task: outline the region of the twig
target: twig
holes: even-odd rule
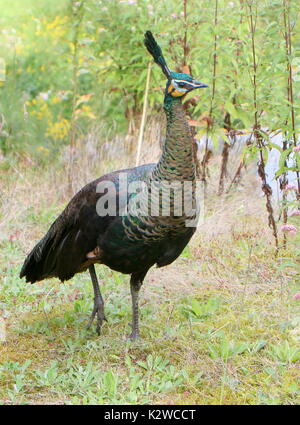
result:
[[[227,135],[233,135],[233,143],[229,144],[224,140],[224,144],[222,154],[221,172],[220,173],[218,195],[220,196],[224,191],[224,181],[227,175],[227,168],[229,156],[230,149],[236,141],[236,130],[232,128],[231,119],[230,113],[227,111],[225,115],[224,122],[224,127],[227,131]],[[235,93],[232,99],[232,103],[236,108],[237,104],[237,96],[238,90],[237,75],[237,71],[234,67],[233,72],[234,77],[235,75],[234,81]],[[239,39],[238,35],[232,39],[235,41],[236,47],[235,55],[236,57],[236,63],[239,64],[239,59],[241,52],[241,43]],[[239,25],[241,26],[243,22],[243,0],[240,0],[240,18]],[[229,188],[226,192],[227,193],[230,191],[231,184]],[[239,173],[239,179],[241,177]],[[240,168],[238,170],[240,173]]]
[[[289,43],[288,39],[287,18],[286,2],[287,1],[283,0],[283,9],[284,31],[284,35],[286,52],[287,70],[288,77],[287,80],[287,97],[288,103],[290,100],[290,85],[289,76],[290,78],[289,69]],[[288,183],[288,174],[289,173],[285,172],[279,177],[280,189],[282,192],[282,199],[283,211],[282,209],[283,217],[283,224],[287,224],[287,210],[288,212],[287,203],[287,193],[283,190]],[[283,143],[283,151],[286,151],[288,147],[288,143],[287,141],[288,135],[286,130],[285,132],[285,137]],[[286,248],[286,244],[287,240],[286,234],[284,232],[283,239],[283,247]],[[287,157],[284,162],[284,165],[287,166]],[[286,127],[288,123],[288,116],[285,122]]]
[[[287,69],[288,77],[288,83],[287,87],[288,97],[288,102],[290,106],[291,125],[292,131],[292,138],[294,147],[298,146],[297,145],[297,134],[295,122],[295,110],[294,101],[293,86],[292,69],[291,60],[292,50],[291,33],[292,31],[290,19],[290,0],[283,0],[284,12],[284,19],[286,50]],[[296,196],[297,200],[300,201],[300,173],[297,169],[296,173],[298,190]]]
[[[261,179],[262,183],[262,190],[267,198],[266,205],[268,216],[268,222],[269,226],[273,231],[273,235],[275,240],[276,252],[277,254],[278,250],[278,239],[277,228],[274,216],[274,213],[271,200],[272,196],[272,190],[267,182],[265,170],[265,164],[263,155],[264,145],[262,133],[260,130],[259,116],[258,112],[257,91],[257,62],[256,57],[255,36],[256,20],[254,23],[253,17],[252,0],[248,0],[247,3],[249,11],[249,26],[251,38],[252,53],[253,69],[253,77],[252,81],[253,85],[253,95],[254,117],[254,128],[253,126],[255,140],[259,149],[259,154],[258,173]],[[257,19],[257,9],[255,18]]]
[[[187,43],[187,32],[188,28],[187,19],[187,0],[183,0],[184,12],[183,10],[184,16],[184,23],[185,29],[184,33],[183,50],[183,66],[187,66],[187,56],[189,51]]]
[[[69,147],[70,149],[70,153],[68,167],[68,191],[71,195],[73,191],[73,178],[74,156],[75,145],[76,135],[76,112],[78,93],[78,68],[79,64],[78,59],[78,42],[80,27],[83,17],[83,11],[84,1],[78,2],[71,0],[71,10],[72,15],[74,31],[72,43],[73,44],[72,67],[73,74],[72,77],[73,92],[72,95],[72,112],[71,117],[69,137],[70,143]]]
[[[227,175],[227,167],[229,155],[230,144],[228,143],[224,140],[224,143],[222,151],[221,171],[220,172],[219,183],[218,194],[219,196],[223,193],[224,189],[224,182],[225,178]],[[229,112],[226,112],[226,114],[224,120],[224,128],[229,132],[231,128],[231,121]]]
[[[150,61],[148,65],[148,66],[146,82],[145,93],[144,97],[143,106],[142,116],[140,128],[139,133],[137,150],[136,159],[136,166],[138,166],[139,165],[141,149],[144,130],[146,116],[148,99],[149,87],[151,72],[152,63]]]
[[[208,132],[212,129],[213,125],[213,121],[212,116],[214,103],[216,83],[217,56],[217,35],[216,31],[218,23],[218,0],[215,0],[214,19],[215,34],[214,35],[213,65],[212,76],[212,92],[211,96],[210,103],[209,115],[207,121],[207,129],[206,136],[205,149],[203,159],[201,163],[202,167],[201,173],[202,177],[201,179],[204,183],[204,187],[206,190],[207,180],[207,167],[210,156],[208,148]]]
[[[241,179],[241,172],[245,165],[244,157],[240,162],[237,170],[227,190],[226,189],[226,193],[229,193],[233,185],[238,185]]]

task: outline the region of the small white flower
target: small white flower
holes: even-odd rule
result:
[[[48,100],[49,96],[49,92],[40,92],[38,96],[44,100]]]

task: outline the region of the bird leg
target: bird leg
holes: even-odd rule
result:
[[[87,327],[90,328],[96,315],[97,315],[97,324],[96,331],[99,336],[101,332],[101,328],[104,320],[107,321],[107,320],[104,313],[104,302],[101,294],[97,277],[95,270],[94,264],[93,264],[89,266],[89,270],[92,281],[94,292],[94,307]]]
[[[139,330],[139,310],[138,303],[139,295],[139,291],[141,287],[146,273],[135,273],[131,275],[130,285],[132,301],[132,331],[130,336],[128,337],[132,340],[135,340],[140,337]]]

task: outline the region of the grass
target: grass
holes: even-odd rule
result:
[[[3,175],[5,182],[1,218],[0,309],[6,329],[6,341],[0,344],[0,404],[133,404],[137,403],[194,404],[298,404],[300,400],[299,370],[300,360],[300,334],[299,301],[293,299],[293,294],[299,291],[299,274],[296,239],[289,240],[287,249],[275,257],[271,233],[267,227],[263,199],[258,197],[259,187],[254,179],[248,178],[242,191],[218,200],[211,194],[206,206],[205,219],[192,242],[176,262],[162,269],[151,268],[141,292],[141,340],[135,343],[128,342],[127,336],[130,332],[131,306],[128,276],[116,273],[103,266],[97,267],[105,301],[108,323],[104,324],[101,337],[96,336],[95,329],[87,330],[86,325],[92,309],[92,286],[87,273],[81,274],[61,285],[55,278],[31,286],[20,280],[18,274],[25,255],[40,237],[68,200],[64,184],[64,172],[53,165],[43,169],[21,164]],[[78,185],[105,171],[92,168],[87,176],[86,168],[83,175],[77,174]]]
[[[66,174],[68,150],[55,145],[56,160],[41,149],[39,156],[17,150],[30,142],[35,150],[44,141],[44,131],[39,122],[33,132],[34,122],[24,124],[23,97],[12,82],[7,114],[20,144],[13,144],[13,154],[0,158],[1,190],[0,233],[0,404],[133,404],[137,403],[192,404],[300,404],[300,335],[299,302],[292,298],[299,290],[299,237],[288,240],[287,248],[274,257],[274,246],[258,181],[249,173],[245,176],[241,190],[221,198],[215,197],[220,161],[217,157],[211,170],[204,221],[194,239],[175,263],[162,269],[151,268],[141,292],[141,340],[131,344],[126,337],[130,332],[131,306],[128,276],[121,275],[101,266],[97,266],[105,302],[108,321],[103,327],[102,335],[98,338],[94,328],[88,331],[86,327],[92,308],[92,286],[87,273],[78,275],[63,285],[54,278],[31,286],[18,278],[25,256],[44,233],[69,200]],[[42,66],[45,62],[45,47],[55,49],[55,56],[49,56],[51,64],[46,70],[47,78],[51,79],[52,58],[57,57],[56,44],[45,45],[45,39],[37,40],[35,17],[55,16],[68,2],[41,0],[35,4],[28,0],[15,0],[12,4],[0,0],[2,33],[0,40],[7,63],[14,60],[18,42],[25,50],[19,59],[27,59],[26,51],[32,54],[28,58],[30,65],[40,58]],[[134,152],[137,138],[135,134],[111,141],[105,132],[106,127],[78,140],[76,155],[74,191],[106,171],[134,165],[134,154],[125,156],[129,146]],[[152,162],[157,156],[158,141],[163,133],[161,122],[157,120],[147,122],[145,138],[147,145],[141,162]],[[37,78],[26,71],[24,84],[34,83]],[[63,87],[65,74],[54,76],[63,80],[56,88]],[[228,168],[232,174],[238,165],[230,163]],[[89,141],[91,153],[82,151]],[[32,144],[34,134],[39,145]]]

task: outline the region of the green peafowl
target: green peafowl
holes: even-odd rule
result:
[[[168,67],[161,51],[151,32],[147,31],[145,35],[144,44],[167,78],[164,101],[164,108],[167,119],[166,137],[162,153],[158,163],[144,165],[129,169],[116,171],[101,177],[85,186],[74,196],[65,209],[51,226],[46,234],[26,258],[20,273],[21,278],[25,276],[27,282],[33,283],[47,278],[56,277],[63,281],[72,278],[75,274],[89,269],[94,291],[94,307],[88,324],[89,328],[96,316],[97,320],[96,333],[100,334],[103,322],[106,318],[104,312],[104,302],[100,291],[94,264],[103,264],[116,271],[131,275],[130,284],[132,303],[132,326],[131,339],[136,339],[139,335],[138,293],[149,268],[155,264],[160,267],[170,264],[180,255],[195,231],[195,226],[187,226],[187,219],[195,219],[196,215],[195,208],[178,213],[174,191],[170,197],[169,214],[161,214],[162,198],[160,184],[191,182],[191,189],[187,197],[195,202],[195,166],[192,146],[193,142],[182,104],[182,100],[187,93],[195,89],[208,86],[195,80],[188,74],[172,72]],[[159,212],[139,213],[138,206],[146,205],[150,196],[158,203]],[[99,212],[99,204],[107,206],[114,199],[115,203],[112,214]],[[133,183],[144,183],[138,195],[128,192],[128,186]],[[127,179],[126,187],[119,177],[125,175]],[[107,190],[98,190],[102,183]],[[112,184],[114,189],[109,192]]]

